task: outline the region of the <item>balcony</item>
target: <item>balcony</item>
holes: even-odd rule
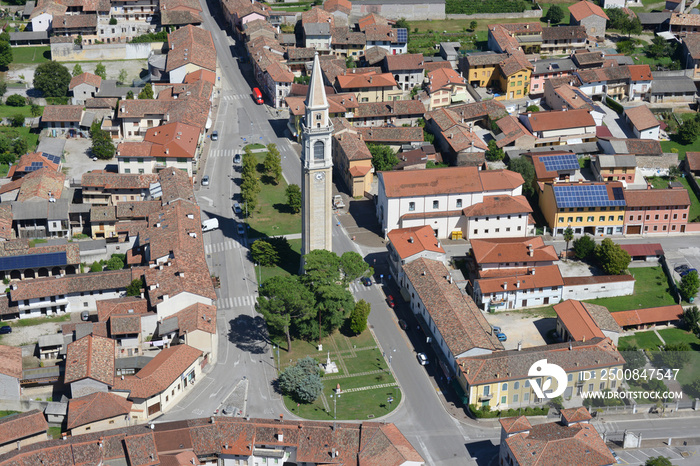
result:
[[[492,399],[493,397],[493,395],[492,394],[484,395],[486,394],[482,394],[478,396],[478,401],[488,401]]]

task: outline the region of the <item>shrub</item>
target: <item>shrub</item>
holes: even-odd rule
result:
[[[26,105],[26,101],[25,97],[22,96],[17,94],[13,94],[13,95],[8,96],[5,103],[9,106],[17,107],[21,107],[25,105]]]
[[[619,114],[623,113],[623,106],[613,99],[609,97],[606,97],[606,103],[608,106]]]
[[[92,265],[90,267],[90,272],[99,272],[103,270],[103,267],[99,261],[92,263]]]
[[[286,368],[280,375],[278,379],[279,387],[281,391],[299,403],[311,403],[316,400],[321,393],[323,388],[320,371],[316,360],[308,356],[298,360],[296,365]]]
[[[573,244],[573,248],[575,256],[580,260],[584,260],[589,258],[593,255],[596,245],[594,240],[588,235],[584,235],[574,240]]]
[[[112,25],[116,25],[117,23],[117,19],[113,17],[111,17],[109,21],[109,24]]]
[[[20,127],[24,126],[25,119],[24,115],[20,114],[15,114],[10,117],[11,126],[16,127]]]

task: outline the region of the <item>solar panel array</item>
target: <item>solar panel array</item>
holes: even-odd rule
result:
[[[57,252],[41,254],[31,254],[16,256],[0,257],[0,270],[4,271],[11,270],[20,270],[29,268],[50,267],[67,265],[66,251],[62,252]]]
[[[565,208],[592,207],[623,207],[625,204],[622,188],[613,188],[614,201],[610,199],[605,185],[585,185],[557,186],[553,186],[558,208]]]
[[[43,168],[43,162],[39,162],[35,161],[36,162],[32,162],[30,166],[26,166],[24,169],[24,171],[29,172],[35,171],[40,169]]]
[[[549,171],[575,170],[580,168],[576,154],[564,154],[562,155],[540,156],[539,160],[543,162],[546,170]]]
[[[397,39],[399,43],[407,43],[408,36],[407,29],[405,28],[398,28],[397,31]]]
[[[57,164],[59,164],[60,160],[60,156],[44,153],[44,157],[48,159],[51,162]]]

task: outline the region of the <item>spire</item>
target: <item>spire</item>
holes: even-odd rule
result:
[[[318,52],[316,52],[314,58],[310,82],[307,96],[305,104],[306,104],[307,108],[324,109],[328,108],[328,102],[326,96],[321,70]]]

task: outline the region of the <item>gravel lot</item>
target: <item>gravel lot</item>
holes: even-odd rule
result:
[[[65,156],[64,171],[68,179],[76,179],[80,181],[82,174],[94,170],[104,170],[107,166],[111,164],[116,166],[116,158],[108,161],[101,160],[93,161],[91,157],[90,149],[91,145],[91,139],[85,138],[68,138],[64,150]]]
[[[18,327],[18,326],[13,327],[13,332],[10,334],[2,335],[0,339],[1,344],[9,346],[22,346],[28,344],[32,344],[37,342],[40,336],[58,333],[63,322],[59,323],[50,322],[31,326]]]
[[[533,318],[529,315],[524,313],[510,312],[495,312],[497,313],[485,315],[487,320],[492,326],[500,327],[502,332],[506,334],[508,340],[502,343],[506,350],[517,349],[518,342],[522,342],[522,347],[525,348],[547,344],[544,338],[548,331],[556,327],[556,319],[539,317]]]

